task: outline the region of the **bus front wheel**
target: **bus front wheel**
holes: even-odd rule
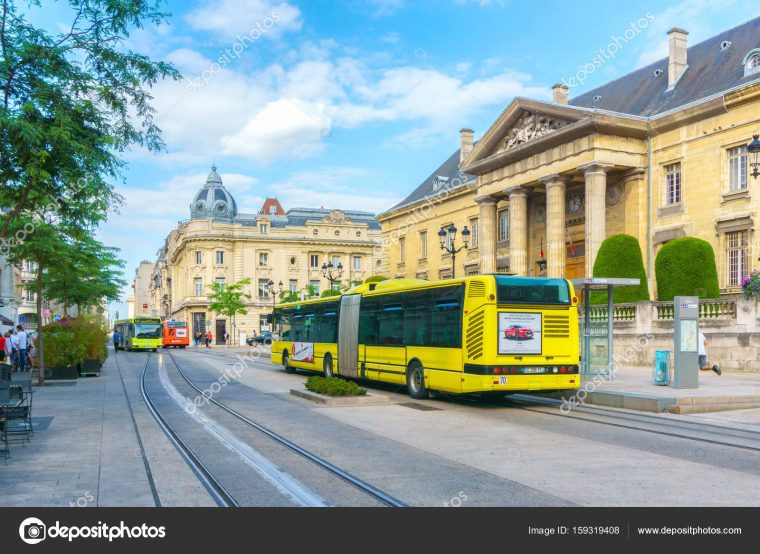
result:
[[[333,364],[331,356],[327,354],[324,359],[323,366],[323,374],[325,378],[329,379],[334,376],[333,369]]]
[[[290,365],[289,356],[287,351],[286,350],[283,354],[282,361],[283,366],[286,373],[294,373],[295,369]]]
[[[408,394],[415,399],[427,399],[429,396],[429,392],[425,385],[424,378],[424,370],[422,364],[416,361],[410,364],[407,373],[407,382]]]

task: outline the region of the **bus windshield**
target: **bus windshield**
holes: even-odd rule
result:
[[[140,339],[154,339],[161,338],[162,328],[160,324],[135,324],[135,338]]]
[[[505,304],[551,304],[570,305],[570,300],[569,288],[567,282],[563,279],[530,278],[505,276],[496,276],[497,292],[498,303]]]

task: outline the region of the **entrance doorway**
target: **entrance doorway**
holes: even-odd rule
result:
[[[570,279],[586,277],[585,272],[585,244],[584,240],[579,242],[573,242],[573,248],[567,245],[566,259],[565,278]]]
[[[226,320],[216,320],[216,344],[221,345],[225,344],[224,335],[226,331]]]
[[[192,313],[192,337],[194,341],[197,333],[200,333],[202,337],[202,342],[207,332],[206,325],[205,312],[201,312],[197,313]]]

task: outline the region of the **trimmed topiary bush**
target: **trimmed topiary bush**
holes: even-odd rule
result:
[[[331,378],[327,378],[320,376],[311,376],[306,380],[305,387],[311,391],[320,394],[331,396],[361,396],[366,395],[367,390],[360,387],[354,382],[335,377]]]
[[[715,257],[712,246],[706,241],[693,237],[683,237],[667,243],[658,252],[655,262],[655,271],[657,282],[658,301],[672,301],[675,296],[697,296],[701,298],[718,298],[720,294],[718,280]]]
[[[613,294],[613,300],[615,304],[628,303],[649,300],[648,284],[639,242],[634,236],[623,234],[618,234],[609,237],[603,241],[597,254],[593,271],[593,277],[626,278],[639,278],[640,284],[636,286],[615,287]],[[596,291],[591,293],[591,304],[607,304],[607,292]]]

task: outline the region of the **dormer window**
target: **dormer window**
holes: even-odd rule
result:
[[[270,214],[272,215],[276,215],[277,213],[277,206],[273,205],[271,205],[270,208]]]
[[[449,178],[444,176],[435,176],[433,179],[433,191],[437,191],[448,184]]]
[[[746,76],[758,73],[760,73],[760,49],[754,49],[748,53],[745,57],[744,62],[744,75]]]
[[[731,41],[723,41],[721,44],[721,51],[728,49],[731,45],[732,44]]]

